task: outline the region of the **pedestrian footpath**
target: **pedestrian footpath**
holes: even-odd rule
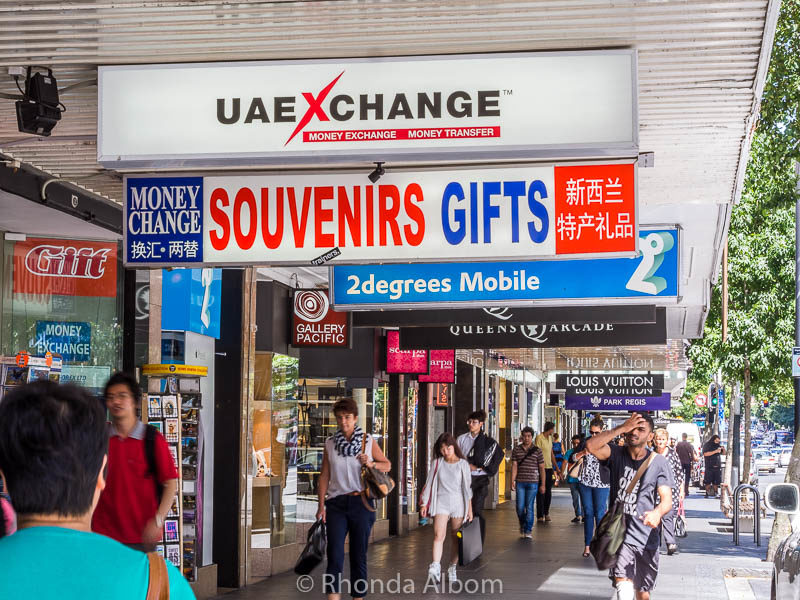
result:
[[[533,540],[520,538],[518,522],[512,501],[484,513],[487,520],[487,539],[482,557],[467,567],[458,567],[460,586],[448,590],[446,581],[437,589],[425,585],[431,550],[432,527],[423,527],[405,536],[374,543],[369,550],[369,577],[373,584],[370,598],[389,599],[403,595],[415,598],[439,598],[471,595],[519,600],[542,597],[551,600],[582,598],[612,598],[613,592],[606,572],[597,571],[592,558],[581,557],[583,548],[582,525],[569,522],[574,517],[568,488],[555,488],[551,510],[552,522],[534,524]],[[733,546],[730,525],[719,512],[719,500],[706,499],[694,489],[686,502],[688,537],[679,540],[680,553],[669,557],[663,547],[657,584],[652,594],[653,600],[765,600],[769,598],[768,563],[764,562],[771,521],[762,521],[762,546],[756,547],[752,534],[741,534],[741,546]],[[219,597],[225,600],[298,600],[322,597],[322,568],[318,568],[310,580],[299,581],[293,573],[280,575]],[[305,592],[297,589],[311,584],[314,588]],[[736,574],[747,577],[729,577]]]

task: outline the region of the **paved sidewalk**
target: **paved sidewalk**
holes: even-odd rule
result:
[[[396,598],[401,595],[417,598],[432,598],[473,595],[483,598],[498,596],[508,600],[539,598],[562,600],[569,598],[612,598],[612,590],[607,574],[596,569],[592,558],[582,558],[582,525],[568,523],[573,516],[569,491],[556,488],[551,511],[552,523],[535,525],[533,541],[519,538],[517,520],[511,501],[492,511],[487,511],[487,540],[482,557],[467,567],[459,568],[459,579],[478,591],[473,594],[457,589],[450,591],[425,589],[432,535],[431,527],[420,528],[401,538],[394,538],[371,545],[369,553],[369,577],[388,586],[390,580],[395,580],[398,591],[388,587],[381,594],[379,586],[370,598]],[[681,552],[673,556],[661,555],[658,583],[652,597],[658,600],[758,600],[769,598],[769,587],[766,575],[769,565],[763,561],[772,521],[762,522],[762,546],[756,548],[752,534],[743,534],[741,546],[733,546],[730,525],[720,514],[718,500],[704,499],[694,492],[686,502],[689,536],[680,541]],[[305,593],[297,590],[298,578],[293,574],[277,575],[265,581],[222,596],[226,600],[297,600],[321,597],[322,569],[318,567],[313,576],[314,590]],[[725,580],[725,573],[732,571],[756,576],[750,579]],[[495,580],[493,593],[491,580]]]

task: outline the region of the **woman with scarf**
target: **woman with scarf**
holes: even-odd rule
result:
[[[344,557],[345,538],[349,535],[350,575],[349,586],[350,594],[356,599],[365,597],[368,585],[366,557],[369,537],[375,520],[375,506],[362,495],[363,485],[361,477],[362,466],[367,465],[388,473],[392,466],[376,442],[357,425],[358,407],[353,398],[345,398],[336,402],[332,408],[339,428],[334,435],[326,440],[318,488],[319,508],[316,516],[327,524],[327,568],[323,588],[329,600],[339,600]]]
[[[677,516],[684,493],[684,471],[677,453],[669,445],[669,435],[667,430],[663,428],[657,428],[654,435],[655,451],[667,458],[673,473],[672,500],[674,509],[662,518],[663,538],[666,542],[668,555],[672,555],[678,550],[675,528]]]

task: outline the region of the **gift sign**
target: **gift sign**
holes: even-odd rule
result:
[[[455,350],[431,350],[429,360],[429,372],[427,375],[423,374],[419,374],[419,383],[455,383]]]
[[[399,350],[399,332],[395,330],[387,332],[387,373],[424,374],[428,374],[429,370],[428,350]]]
[[[117,297],[117,247],[116,243],[81,241],[72,241],[59,239],[29,238],[25,241],[14,243],[14,263],[13,290],[15,294],[58,295],[93,297]]]

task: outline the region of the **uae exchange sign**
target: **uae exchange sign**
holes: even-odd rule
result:
[[[332,162],[419,160],[510,158],[594,157],[609,156],[636,158],[638,147],[636,52],[632,50],[586,51],[259,62],[100,66],[98,81],[98,162],[114,168],[180,165],[285,164]]]

